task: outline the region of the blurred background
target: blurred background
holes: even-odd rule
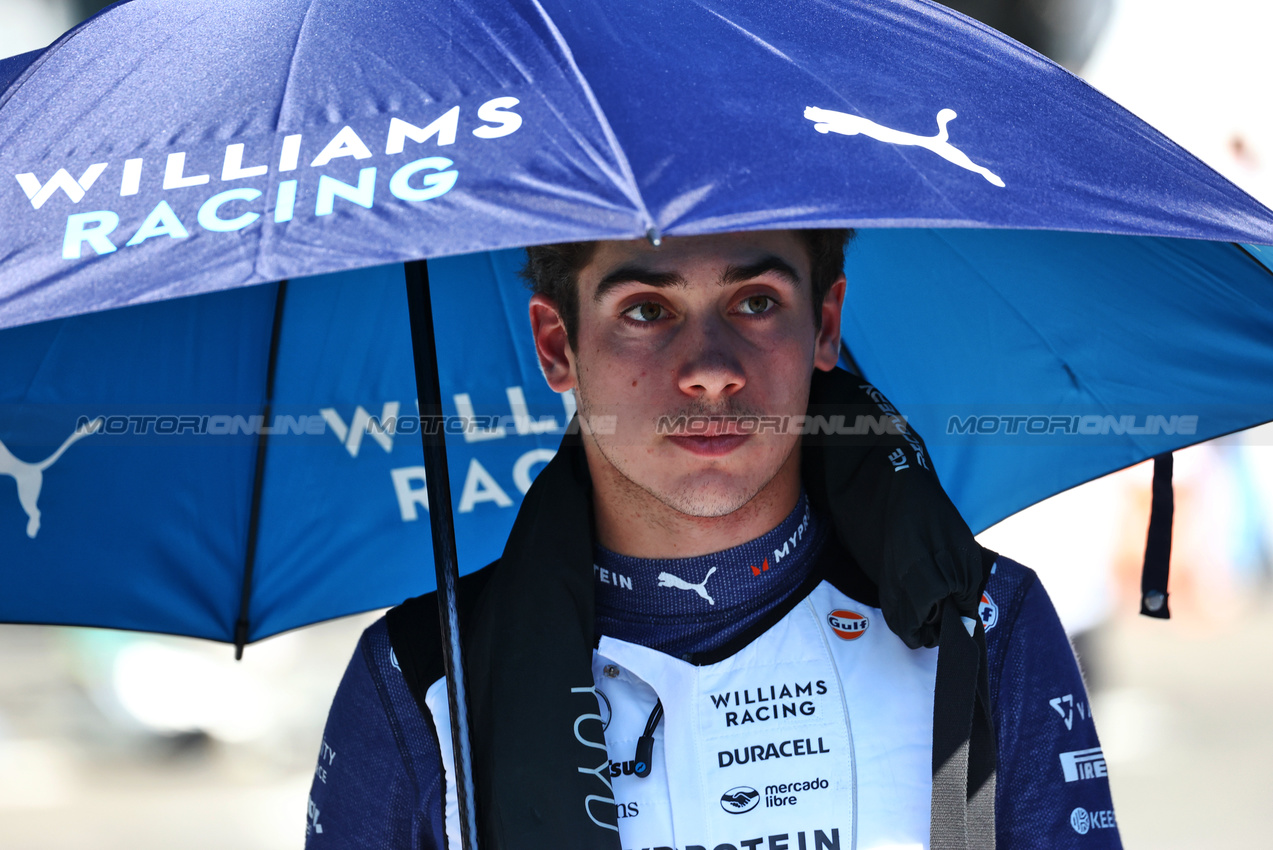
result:
[[[1059,495],[984,532],[981,542],[1038,570],[1079,653],[1109,766],[1119,825],[1128,848],[1269,847],[1273,830],[1268,764],[1273,762],[1273,732],[1267,720],[1273,681],[1273,425],[1176,453],[1170,622],[1138,617],[1139,575],[1149,514],[1151,467],[1146,463]],[[285,634],[251,646],[236,664],[231,647],[186,639],[99,630],[0,625],[0,847],[26,850],[191,848],[297,850],[304,842],[307,797],[328,706],[361,630],[379,615],[374,612]],[[1273,68],[1265,43],[1273,25],[1273,4],[1260,0],[959,0],[948,4],[1047,54],[1171,137],[1268,206],[1273,206],[1273,113],[1266,105]],[[107,4],[96,0],[0,0],[0,58],[38,49]]]

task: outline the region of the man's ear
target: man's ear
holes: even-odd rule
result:
[[[840,334],[842,309],[846,290],[846,278],[842,272],[825,295],[821,308],[821,326],[818,334],[815,353],[815,367],[823,371],[830,371],[835,368],[839,358],[841,338]]]
[[[576,384],[574,353],[570,344],[565,324],[555,302],[547,296],[537,293],[530,299],[529,312],[532,332],[541,369],[550,387],[556,392],[561,393],[574,388]]]

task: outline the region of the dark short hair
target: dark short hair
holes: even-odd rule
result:
[[[547,296],[556,304],[565,325],[570,343],[575,347],[579,313],[577,274],[590,261],[595,251],[597,242],[578,242],[534,246],[526,249],[527,258],[521,274],[533,292]],[[853,229],[805,229],[794,231],[805,243],[810,260],[812,299],[815,324],[820,327],[822,304],[831,286],[843,270],[846,245],[856,235]]]

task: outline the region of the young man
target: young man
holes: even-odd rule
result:
[[[938,671],[937,626],[944,664],[978,640],[999,757],[994,835],[999,847],[1118,847],[1105,768],[1074,658],[1045,593],[1025,567],[977,550],[930,474],[922,444],[901,425],[891,445],[802,435],[803,416],[881,397],[837,368],[846,231],[764,231],[669,239],[663,244],[612,242],[530,249],[527,274],[535,288],[529,315],[541,366],[554,391],[575,391],[582,427],[528,492],[501,561],[462,581],[460,602],[469,675],[478,812],[484,846],[806,850],[926,846],[950,825],[937,816],[950,751],[934,755],[956,706]],[[448,786],[451,744],[432,595],[407,602],[367,630],[333,704],[310,802],[308,847],[458,847],[455,789]],[[962,570],[965,578],[926,596],[913,588]],[[970,777],[978,760],[976,740],[967,754]]]

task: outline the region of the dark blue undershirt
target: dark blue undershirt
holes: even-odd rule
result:
[[[716,553],[677,559],[643,559],[620,554],[596,545],[594,555],[596,634],[607,635],[680,657],[715,650],[755,624],[788,599],[807,580],[827,539],[828,523],[812,509],[803,491],[794,509],[776,528],[749,542]]]

